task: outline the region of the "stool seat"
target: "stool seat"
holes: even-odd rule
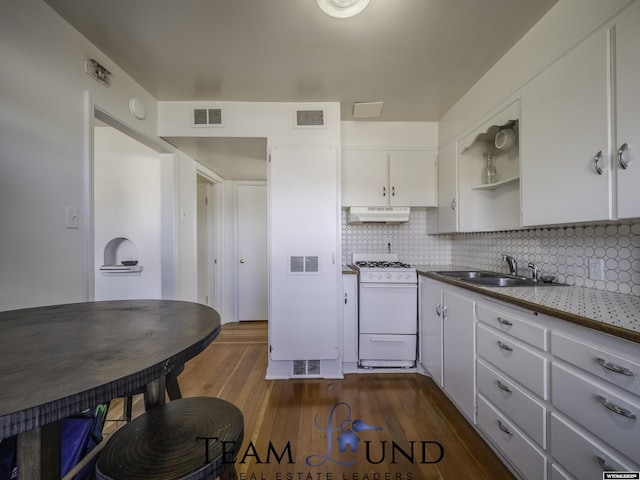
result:
[[[234,462],[243,441],[244,425],[242,412],[229,402],[213,397],[192,397],[175,400],[153,408],[126,424],[112,435],[99,455],[96,466],[96,480],[190,480],[215,478],[226,472],[235,472]]]

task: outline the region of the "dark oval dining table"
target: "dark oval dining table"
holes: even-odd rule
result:
[[[118,300],[57,305],[0,312],[0,439],[18,434],[18,467],[20,480],[60,479],[59,466],[59,420],[111,399],[145,388],[145,408],[164,402],[164,382],[166,375],[205,349],[220,332],[220,317],[214,309],[197,303],[168,300]]]

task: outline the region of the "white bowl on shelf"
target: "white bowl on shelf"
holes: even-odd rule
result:
[[[495,147],[501,150],[505,150],[509,149],[513,147],[515,143],[515,133],[513,129],[507,128],[508,129],[503,129],[499,131],[496,135],[495,140]]]

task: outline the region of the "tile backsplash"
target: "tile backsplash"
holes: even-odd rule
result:
[[[426,235],[427,222],[437,222],[436,210],[420,209],[412,208],[409,222],[395,225],[374,224],[351,225],[347,224],[347,209],[342,209],[342,264],[352,263],[352,253],[389,253],[388,243],[392,253],[398,253],[400,260],[415,265],[438,264],[447,264],[451,262],[452,254],[452,248],[451,235]]]
[[[401,260],[415,265],[454,264],[472,268],[508,272],[506,263],[502,261],[502,255],[506,253],[519,260],[519,274],[529,275],[528,262],[536,262],[542,274],[555,275],[557,282],[640,296],[640,223],[633,223],[545,228],[484,233],[464,233],[449,235],[429,235],[425,233],[428,222],[437,222],[435,211],[428,209],[412,209],[409,222],[398,225],[348,225],[346,209],[342,210],[342,260],[344,264],[351,263],[351,253],[383,253],[388,251],[387,243],[391,243],[391,252],[398,253]],[[604,280],[593,280],[589,278],[589,258],[602,259],[604,264]]]

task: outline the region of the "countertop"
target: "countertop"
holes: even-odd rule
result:
[[[635,342],[640,344],[640,297],[636,296],[576,286],[507,287],[488,287],[473,284],[437,274],[438,271],[471,270],[475,269],[462,266],[442,265],[422,265],[416,267],[418,274],[519,306],[543,314],[558,318]]]

